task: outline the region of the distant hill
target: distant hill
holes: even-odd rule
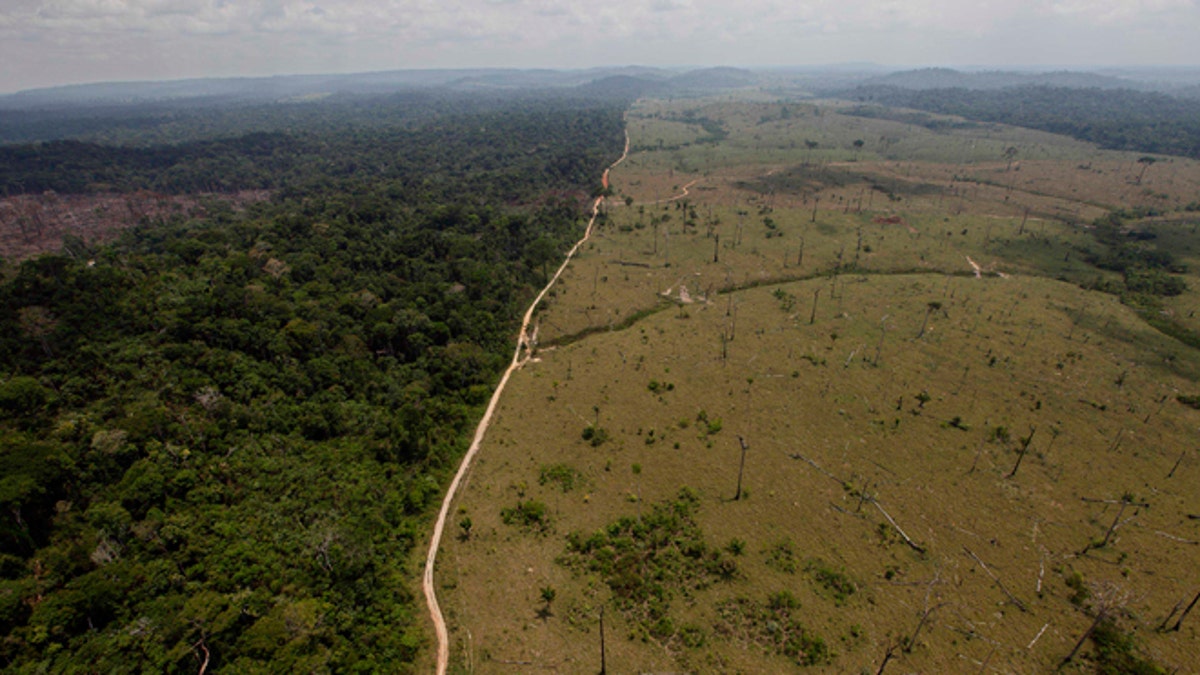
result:
[[[1123,89],[1147,89],[1151,87],[1142,82],[1130,79],[1087,72],[1063,71],[1033,73],[1006,71],[965,72],[946,68],[927,68],[892,73],[864,81],[863,86],[887,86],[917,90],[961,88],[975,90],[992,90],[1023,86],[1043,86],[1067,88]]]
[[[635,77],[651,80],[665,80],[678,72],[642,67],[622,67],[576,70],[522,69],[471,69],[403,70],[337,75],[295,75],[253,78],[209,78],[151,82],[116,82],[74,85],[28,90],[0,97],[0,110],[21,110],[75,106],[120,105],[179,101],[187,98],[191,104],[210,98],[224,103],[235,102],[256,103],[286,101],[331,94],[376,94],[435,88],[462,90],[495,89],[536,89],[580,86],[608,77]]]
[[[730,89],[752,86],[761,83],[761,77],[757,74],[748,70],[729,67],[716,67],[690,71],[674,77],[669,80],[671,88],[685,91]]]
[[[636,98],[665,90],[669,85],[660,79],[654,79],[647,77],[638,77],[627,75],[614,75],[595,80],[579,87],[578,92],[587,95],[593,95],[604,98],[617,97]]]

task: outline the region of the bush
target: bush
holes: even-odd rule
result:
[[[518,501],[517,507],[502,509],[501,514],[503,522],[508,525],[541,530],[546,530],[549,526],[549,518],[546,505],[542,502],[535,500],[531,500],[522,502]]]
[[[857,587],[853,580],[845,573],[827,566],[823,561],[813,559],[806,565],[806,569],[817,583],[832,594],[834,600],[837,605],[843,605],[849,597],[857,591]]]

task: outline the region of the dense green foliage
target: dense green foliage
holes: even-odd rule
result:
[[[623,517],[603,530],[586,537],[580,533],[570,533],[566,551],[559,561],[565,566],[598,574],[613,592],[617,605],[652,638],[664,642],[684,639],[683,627],[676,625],[669,610],[671,601],[678,595],[706,587],[715,582],[732,580],[738,576],[738,567],[732,557],[706,543],[692,515],[699,506],[699,498],[690,490],[684,487],[675,501],[655,505],[648,514],[638,517]]]
[[[135,150],[94,145],[29,146],[8,152],[64,152],[70,163],[0,161],[2,167],[65,189],[87,189],[98,180],[126,189],[148,185],[169,190],[271,186],[277,197],[241,213],[213,207],[205,220],[146,221],[87,259],[64,255],[28,260],[8,272],[0,290],[0,665],[5,672],[195,672],[206,661],[210,672],[405,672],[423,641],[412,551],[424,542],[423,524],[510,349],[520,306],[544,280],[544,265],[578,234],[583,199],[622,143],[620,107],[557,103],[458,115],[409,129],[234,136],[229,140]]]
[[[1122,273],[1123,278],[1120,283],[1097,280],[1088,286],[1093,289],[1121,295],[1125,301],[1136,306],[1157,308],[1157,297],[1181,295],[1187,288],[1186,282],[1178,275],[1187,271],[1171,252],[1154,244],[1157,237],[1152,224],[1130,227],[1127,222],[1145,214],[1135,212],[1115,211],[1096,220],[1092,227],[1093,238],[1101,247],[1100,253],[1085,251],[1086,260],[1098,268]]]
[[[961,88],[915,90],[886,86],[869,86],[843,92],[842,96],[852,100],[959,116],[971,120],[1009,124],[1063,134],[1098,144],[1105,148],[1178,155],[1200,159],[1200,102],[1147,92],[1038,86],[1026,86],[995,90],[972,90]],[[876,117],[887,117],[894,113],[865,106],[854,113]],[[945,122],[927,119],[927,127],[936,128]]]
[[[173,144],[116,146],[78,140],[62,140],[0,147],[0,194],[146,190],[174,194],[286,188],[295,196],[351,188],[366,181],[386,187],[390,199],[405,199],[419,203],[461,201],[470,194],[474,203],[527,200],[531,189],[576,187],[592,177],[601,160],[593,139],[612,136],[612,116],[600,104],[546,99],[484,112],[405,117],[405,109],[336,128],[326,119],[294,129],[236,133]],[[239,131],[255,125],[239,125],[229,128]],[[563,115],[563,110],[577,110],[577,114]],[[279,107],[280,115],[292,109]]]

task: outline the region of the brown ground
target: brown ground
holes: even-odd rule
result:
[[[0,200],[0,258],[9,261],[18,261],[41,254],[61,250],[64,236],[73,235],[90,245],[111,241],[121,231],[137,224],[144,219],[159,219],[179,215],[187,217],[202,217],[207,211],[206,206],[221,201],[237,209],[270,197],[267,191],[244,191],[232,194],[212,195],[207,194],[172,196],[142,191],[134,193],[60,194],[49,192],[38,195],[16,195]]]

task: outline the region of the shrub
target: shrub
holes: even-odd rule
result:
[[[548,483],[557,483],[564,493],[569,492],[574,489],[577,485],[582,483],[582,475],[579,471],[567,464],[554,464],[550,465],[542,465],[539,477],[539,484],[544,486]]]
[[[598,447],[610,439],[606,429],[593,425],[587,425],[581,433],[583,440],[587,441],[594,447]]]
[[[549,518],[546,505],[542,502],[535,500],[519,502],[516,507],[502,509],[501,514],[503,523],[509,525],[541,530],[546,530],[549,526]]]

